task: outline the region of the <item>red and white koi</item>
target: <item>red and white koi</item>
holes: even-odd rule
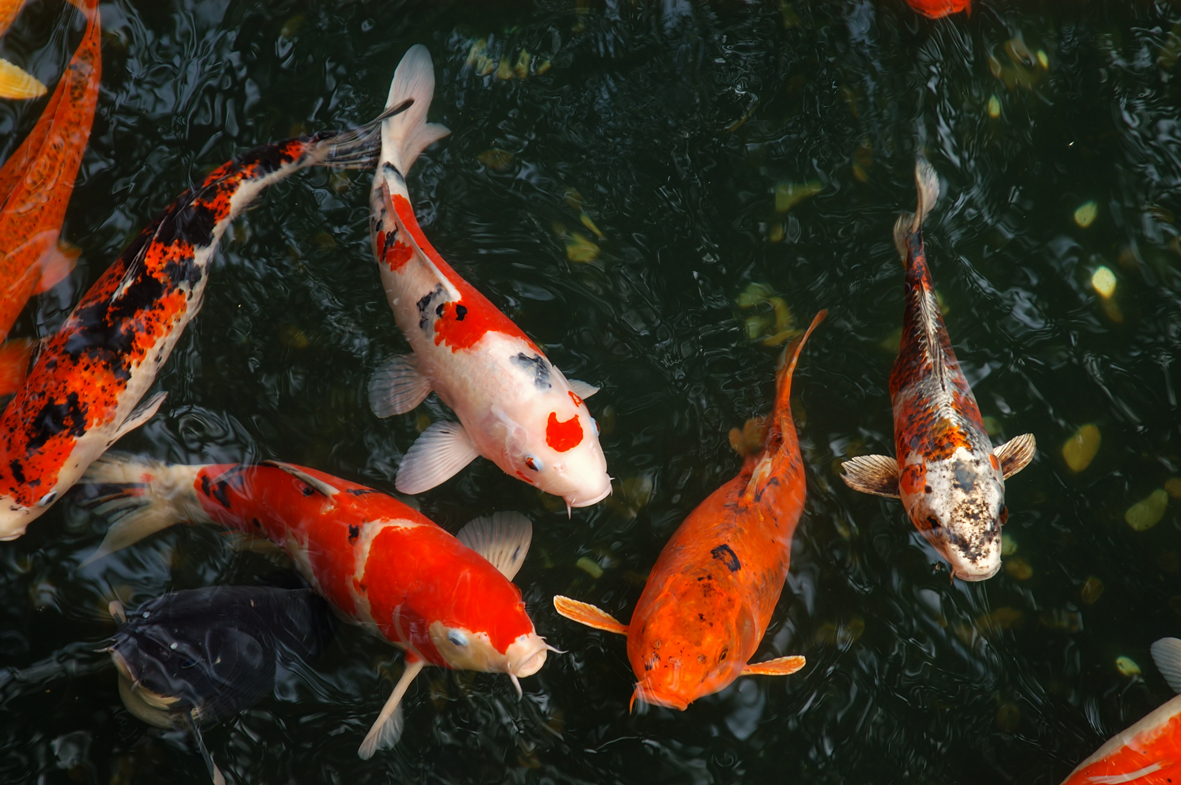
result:
[[[1181,782],[1181,695],[1178,695],[1130,727],[1114,736],[1074,770],[1062,785],[1168,785]],[[1152,658],[1174,692],[1181,693],[1181,639],[1165,638],[1155,642],[1151,647]]]
[[[433,390],[455,412],[460,422],[436,422],[407,451],[396,478],[396,488],[405,493],[421,493],[451,478],[480,454],[490,459],[508,474],[565,499],[569,508],[593,505],[612,492],[598,435],[598,428],[583,401],[598,390],[584,382],[568,381],[528,336],[447,264],[425,237],[415,217],[404,176],[425,147],[449,133],[445,127],[425,121],[434,90],[433,66],[427,48],[417,44],[406,53],[395,73],[387,106],[413,99],[412,108],[386,121],[382,131],[382,152],[371,195],[371,239],[389,302],[414,354],[396,357],[373,375],[369,390],[372,409],[380,417],[410,412]]]
[[[402,726],[401,699],[424,665],[508,674],[520,693],[519,679],[538,672],[551,649],[535,631],[518,588],[511,582],[528,552],[532,528],[528,519],[514,512],[473,520],[455,537],[393,497],[312,469],[279,463],[259,465],[168,465],[113,453],[92,464],[85,482],[112,488],[95,511],[112,517],[112,524],[100,548],[84,565],[178,522],[214,523],[271,540],[283,548],[315,590],[331,602],[343,617],[405,651],[405,670],[358,752],[363,759],[397,742]]]
[[[894,419],[896,458],[881,455],[859,456],[842,464],[842,479],[854,490],[901,500],[912,522],[949,563],[955,576],[968,581],[982,581],[995,575],[1001,564],[1001,526],[1008,517],[1004,501],[1005,480],[1025,467],[1035,455],[1035,439],[1030,433],[1019,436],[994,449],[985,430],[977,402],[956,358],[941,315],[925,254],[921,225],[939,196],[939,181],[932,167],[921,158],[916,165],[918,208],[915,214],[902,213],[895,226],[895,242],[906,270],[906,299],[901,346],[889,380]]]
[[[153,416],[166,396],[160,391],[138,406],[201,303],[209,266],[218,242],[230,223],[266,187],[314,164],[356,169],[371,161],[375,123],[347,133],[327,132],[259,147],[213,170],[199,186],[184,193],[149,224],[120,258],[99,277],[54,336],[49,339],[22,387],[0,417],[0,540],[14,540],[80,478],[87,466],[118,439]]]

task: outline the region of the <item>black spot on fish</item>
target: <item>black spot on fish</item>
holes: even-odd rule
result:
[[[258,518],[252,518],[252,522],[255,527],[257,528],[261,528],[261,524]]]
[[[463,304],[457,304],[456,309],[456,321],[462,321],[466,315],[468,309]]]
[[[437,296],[444,294],[444,288],[440,283],[436,288],[421,298],[417,303],[417,309],[420,315],[419,322],[419,328],[425,330],[430,323],[427,313],[432,301]]]
[[[24,484],[26,481],[25,475],[23,473],[23,467],[20,461],[16,460],[12,460],[9,465],[11,471],[14,479],[20,484]]]
[[[537,353],[531,357],[522,352],[515,356],[510,361],[523,368],[527,373],[533,373],[535,386],[542,390],[550,389],[552,385],[550,381],[550,371],[547,361]]]
[[[732,573],[738,571],[741,567],[738,558],[728,544],[723,544],[711,550],[711,554],[714,559],[721,561]]]
[[[441,317],[443,316],[445,305],[441,303],[437,306],[435,310],[436,316]]]
[[[217,196],[218,191],[236,190],[236,186],[227,187],[228,183],[219,180],[214,183],[184,194],[164,212],[163,220],[154,237],[154,242],[167,246],[174,246],[178,241],[189,243],[197,247],[205,247],[214,243],[213,233],[219,216],[204,199]]]
[[[924,489],[925,494],[929,494],[933,492],[932,486],[926,485]]]
[[[308,497],[314,495],[316,491],[311,486],[305,485],[302,489],[302,493],[304,497]]]
[[[348,540],[350,544],[355,544],[359,537],[360,531],[359,525],[348,525]]]
[[[971,465],[963,461],[956,461],[954,473],[956,485],[967,494],[972,493],[976,479]]]
[[[369,489],[347,489],[345,492],[351,495],[356,496],[360,496],[374,493],[374,491]]]
[[[31,437],[27,443],[28,450],[40,450],[50,438],[64,432],[71,438],[79,438],[86,434],[86,417],[76,392],[70,392],[62,403],[53,400],[47,401],[39,412],[34,416],[29,424]]]
[[[940,528],[940,522],[936,517],[932,515],[927,517],[927,522],[931,529],[935,530]]]

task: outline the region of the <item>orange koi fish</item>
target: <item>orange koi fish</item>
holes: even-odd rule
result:
[[[1117,734],[1074,770],[1062,785],[1167,785],[1181,782],[1181,695],[1166,703],[1129,728]],[[1165,638],[1155,642],[1151,647],[1152,657],[1174,691],[1181,693],[1181,639]]]
[[[60,244],[59,234],[95,114],[101,73],[100,26],[97,7],[87,9],[88,23],[82,40],[35,127],[0,171],[0,344],[8,334],[31,295],[49,290],[69,274],[76,262],[79,251]],[[0,396],[14,393],[24,379],[32,346],[30,342],[22,339],[0,347]]]
[[[568,508],[594,505],[612,492],[605,459],[598,441],[598,427],[583,401],[598,390],[583,382],[568,380],[518,327],[449,266],[427,240],[417,222],[404,177],[422,150],[450,132],[444,126],[425,122],[434,89],[433,68],[428,50],[419,44],[408,51],[397,68],[387,105],[414,100],[410,111],[386,121],[382,134],[382,152],[371,195],[371,236],[382,279],[398,325],[409,341],[414,354],[395,357],[373,375],[369,390],[372,409],[379,418],[412,411],[434,390],[456,414],[460,422],[438,422],[429,427],[406,452],[396,478],[397,490],[411,494],[423,492],[451,478],[479,455],[489,458],[506,473],[566,500]]]
[[[970,16],[971,12],[970,0],[907,0],[908,5],[915,11],[928,18],[935,19],[944,17],[961,11]]]
[[[1001,526],[1008,517],[1004,501],[1004,480],[1023,469],[1034,457],[1036,445],[1031,433],[1019,436],[994,449],[986,433],[977,402],[956,358],[940,312],[926,258],[921,228],[923,221],[939,197],[939,181],[932,167],[921,158],[917,164],[918,206],[917,214],[902,213],[895,226],[895,242],[906,270],[906,292],[902,342],[889,382],[894,419],[896,458],[881,455],[859,456],[842,464],[842,479],[854,490],[901,500],[914,525],[949,563],[955,576],[967,581],[982,581],[995,575],[1001,564]]]
[[[354,169],[371,162],[376,122],[347,133],[323,132],[314,136],[259,147],[213,170],[197,188],[189,190],[154,219],[116,262],[97,280],[42,351],[26,382],[0,416],[0,540],[16,539],[83,474],[87,466],[118,439],[153,416],[166,396],[160,391],[138,406],[190,320],[199,312],[212,254],[230,221],[253,201],[263,189],[312,164]]]
[[[518,588],[510,582],[523,562],[531,540],[530,520],[512,512],[474,520],[454,537],[419,513],[384,493],[313,470],[287,464],[241,465],[169,465],[112,454],[92,464],[85,481],[114,488],[95,510],[114,519],[102,545],[85,564],[178,522],[215,524],[266,537],[285,549],[307,581],[347,619],[405,651],[406,669],[360,748],[359,755],[365,759],[396,742],[402,730],[401,698],[424,665],[508,674],[520,693],[519,678],[535,674],[546,661],[548,646],[535,632]]]
[[[33,76],[6,60],[0,58],[0,98],[23,99],[35,98],[45,94],[47,90],[46,86]],[[8,30],[23,5],[25,0],[0,0],[0,36]],[[97,10],[97,0],[67,0],[89,16],[91,10]]]
[[[821,310],[804,335],[788,347],[778,376],[775,406],[762,451],[746,458],[739,475],[714,492],[685,519],[661,552],[635,608],[630,625],[624,625],[599,608],[558,595],[553,602],[562,616],[594,628],[627,635],[628,658],[638,679],[632,699],[681,710],[700,697],[717,692],[742,675],[790,675],[805,666],[804,656],[789,656],[749,665],[770,621],[788,573],[792,538],[806,499],[804,469],[790,406],[791,377],[806,339],[827,314]]]

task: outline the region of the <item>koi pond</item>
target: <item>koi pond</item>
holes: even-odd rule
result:
[[[1168,3],[977,1],[971,13],[926,20],[900,0],[738,2],[543,0],[531,3],[119,0],[100,3],[103,72],[95,120],[61,236],[82,250],[73,274],[25,308],[11,335],[45,338],[157,213],[222,162],[261,143],[368,122],[382,111],[395,65],[414,43],[429,49],[437,81],[430,117],[452,133],[426,150],[406,178],[418,221],[443,258],[523,329],[568,376],[602,388],[587,404],[598,422],[615,493],[597,505],[573,510],[481,459],[441,486],[404,500],[453,533],[474,517],[515,509],[533,520],[533,544],[516,579],[538,633],[560,650],[517,692],[507,676],[427,667],[405,696],[405,730],[398,744],[363,762],[356,751],[402,671],[402,653],[355,626],[341,625],[318,656],[279,665],[274,687],[250,708],[204,730],[204,742],[229,783],[1058,783],[1106,740],[1174,696],[1148,654],[1153,640],[1181,634],[1181,7]],[[409,414],[375,418],[366,391],[375,368],[408,349],[387,302],[369,244],[369,172],[311,169],[270,188],[230,227],[214,259],[204,305],[150,389],[168,393],[160,412],[114,448],[174,463],[293,462],[393,494],[398,464],[423,428],[454,415],[434,396]],[[35,783],[208,783],[210,776],[189,734],[150,728],[124,708],[111,658],[112,599],[133,608],[168,592],[218,585],[290,584],[291,561],[275,547],[209,526],[176,526],[85,567],[108,527],[77,487],[0,552],[0,781]],[[791,392],[808,484],[786,586],[755,660],[803,654],[808,664],[793,676],[748,676],[680,711],[629,703],[634,683],[624,638],[577,625],[554,612],[557,593],[595,604],[626,623],[664,542],[702,499],[739,472],[743,425],[770,411],[782,347],[824,307],[830,312],[804,348]],[[1002,571],[983,583],[957,581],[895,501],[857,494],[839,479],[842,460],[895,450],[888,380],[901,335],[903,272],[891,233],[899,212],[915,209],[914,164],[921,151],[939,174],[944,193],[925,225],[927,254],[948,332],[995,445],[1029,431],[1040,449],[1030,466],[1007,482]],[[0,53],[54,88],[86,25],[80,12],[61,0],[30,0],[0,44]],[[10,157],[44,109],[46,99],[0,102],[0,156]]]

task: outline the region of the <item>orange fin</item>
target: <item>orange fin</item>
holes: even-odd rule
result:
[[[755,664],[748,664],[743,670],[741,675],[757,675],[784,676],[792,674],[803,668],[807,664],[804,656],[786,656]]]
[[[59,239],[55,247],[46,254],[42,261],[41,277],[33,294],[41,294],[49,290],[66,278],[74,270],[81,252],[80,249]]]
[[[621,623],[610,615],[595,606],[574,600],[557,594],[554,598],[554,606],[559,614],[571,620],[598,630],[626,635],[628,631],[628,626]]]
[[[39,97],[47,93],[47,87],[34,77],[8,61],[0,59],[0,98],[21,99],[29,99]]]
[[[16,392],[24,383],[28,371],[29,361],[34,346],[34,342],[27,339],[15,339],[6,342],[0,346],[0,395],[8,395]]]

